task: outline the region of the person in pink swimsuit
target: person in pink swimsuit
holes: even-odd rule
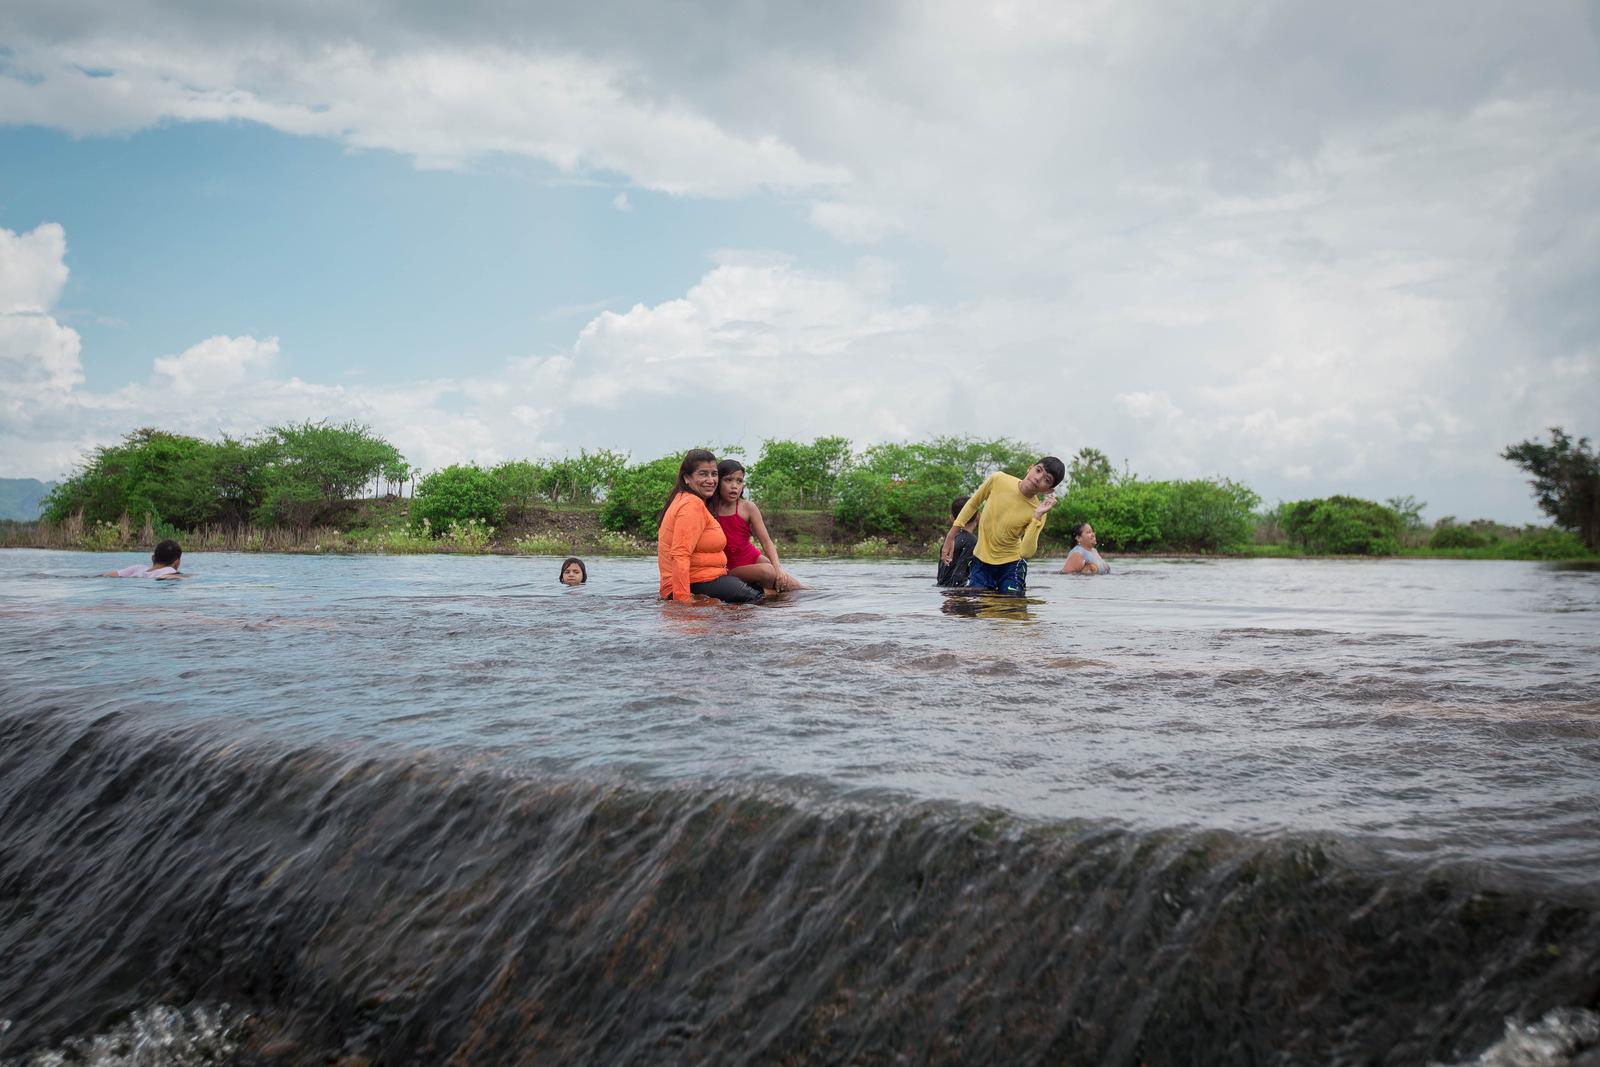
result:
[[[804,587],[781,567],[776,549],[757,506],[743,497],[747,472],[737,460],[725,459],[718,464],[719,483],[711,503],[711,514],[723,528],[727,538],[726,555],[729,574],[764,589],[781,591]],[[759,551],[752,542],[752,532],[761,545]]]

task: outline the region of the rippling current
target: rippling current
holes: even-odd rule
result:
[[[937,591],[924,563],[802,562],[792,569],[815,588],[749,608],[661,605],[652,560],[593,560],[587,587],[565,590],[552,558],[193,555],[185,583],[88,578],[129,558],[8,550],[0,632],[0,1062],[94,1062],[86,1043],[150,1012],[206,1012],[208,1041],[231,1024],[234,1050],[192,1062],[314,1062],[350,1054],[381,1062],[1077,1062],[1138,1063],[1469,1062],[1544,1017],[1565,1023],[1551,1063],[1593,1044],[1600,996],[1600,571],[1511,562],[1116,561],[1113,575],[1082,579],[1035,566],[1024,602]]]

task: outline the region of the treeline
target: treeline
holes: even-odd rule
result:
[[[880,537],[920,547],[947,530],[953,499],[972,492],[994,470],[1021,476],[1043,453],[1034,446],[1009,440],[942,437],[923,442],[875,445],[855,452],[845,437],[823,437],[809,443],[769,439],[748,469],[748,492],[764,509],[828,511],[839,528],[851,537]],[[1172,481],[1143,479],[1129,472],[1116,473],[1102,452],[1085,448],[1072,460],[1050,530],[1059,541],[1070,524],[1087,520],[1096,527],[1101,545],[1114,551],[1159,549],[1204,552],[1236,548],[1251,541],[1259,497],[1247,487],[1225,478]],[[461,464],[432,473],[418,484],[412,509],[413,522],[438,530],[465,523],[497,524],[512,519],[530,499],[528,486],[539,484],[540,465],[520,462],[487,468]],[[640,537],[653,537],[656,518],[675,480],[680,452],[638,464],[619,463],[615,453],[605,453],[608,468],[594,477],[584,498],[598,501],[600,521],[608,529]],[[741,449],[722,449],[719,454],[744,459]]]
[[[681,451],[637,464],[625,453],[603,449],[558,459],[509,461],[495,466],[453,465],[420,477],[394,446],[361,424],[304,423],[273,427],[250,438],[208,440],[144,428],[92,453],[80,470],[53,490],[44,505],[46,523],[145,525],[173,531],[240,527],[300,529],[338,524],[359,495],[413,486],[407,521],[418,536],[485,538],[491,528],[517,523],[538,508],[595,507],[605,529],[636,538],[652,539],[657,516],[674,481]],[[1515,558],[1564,558],[1595,550],[1600,530],[1600,464],[1585,438],[1574,441],[1556,427],[1549,446],[1532,440],[1507,448],[1501,455],[1529,471],[1540,503],[1562,529],[1509,529],[1490,522],[1422,524],[1423,504],[1408,496],[1381,503],[1344,496],[1285,502],[1264,511],[1254,490],[1226,477],[1162,481],[1115,469],[1102,451],[1086,447],[1073,455],[1046,538],[1059,544],[1074,523],[1090,522],[1107,551],[1217,552],[1276,545],[1301,553],[1383,555],[1426,548],[1444,553],[1485,552]],[[748,492],[767,510],[825,512],[847,537],[884,539],[918,553],[948,528],[951,503],[996,470],[1021,476],[1042,451],[1006,438],[945,437],[855,450],[845,437],[821,437],[810,442],[767,440],[748,468]],[[718,450],[746,462],[742,448]]]
[[[279,526],[302,529],[331,520],[368,486],[384,481],[399,487],[416,474],[394,446],[362,425],[305,422],[274,427],[247,439],[226,436],[214,441],[147,428],[130,433],[120,444],[95,449],[81,469],[54,488],[45,501],[43,520],[57,524],[76,517],[90,524],[148,520],[166,528],[189,531],[203,526]]]

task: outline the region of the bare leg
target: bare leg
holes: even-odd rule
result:
[[[776,569],[763,558],[760,562],[729,569],[728,573],[762,589],[775,591],[780,588],[780,579]]]

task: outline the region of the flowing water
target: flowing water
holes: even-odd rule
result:
[[[750,608],[661,605],[652,560],[594,560],[586,588],[561,588],[553,558],[194,555],[186,583],[88,578],[129,557],[7,550],[0,643],[0,1063],[522,1063],[1553,1063],[1591,1055],[1600,1025],[1600,571],[1511,562],[1114,561],[1113,575],[1082,579],[1035,567],[1026,601],[935,590],[926,563],[803,562],[793,569],[814,589]]]

